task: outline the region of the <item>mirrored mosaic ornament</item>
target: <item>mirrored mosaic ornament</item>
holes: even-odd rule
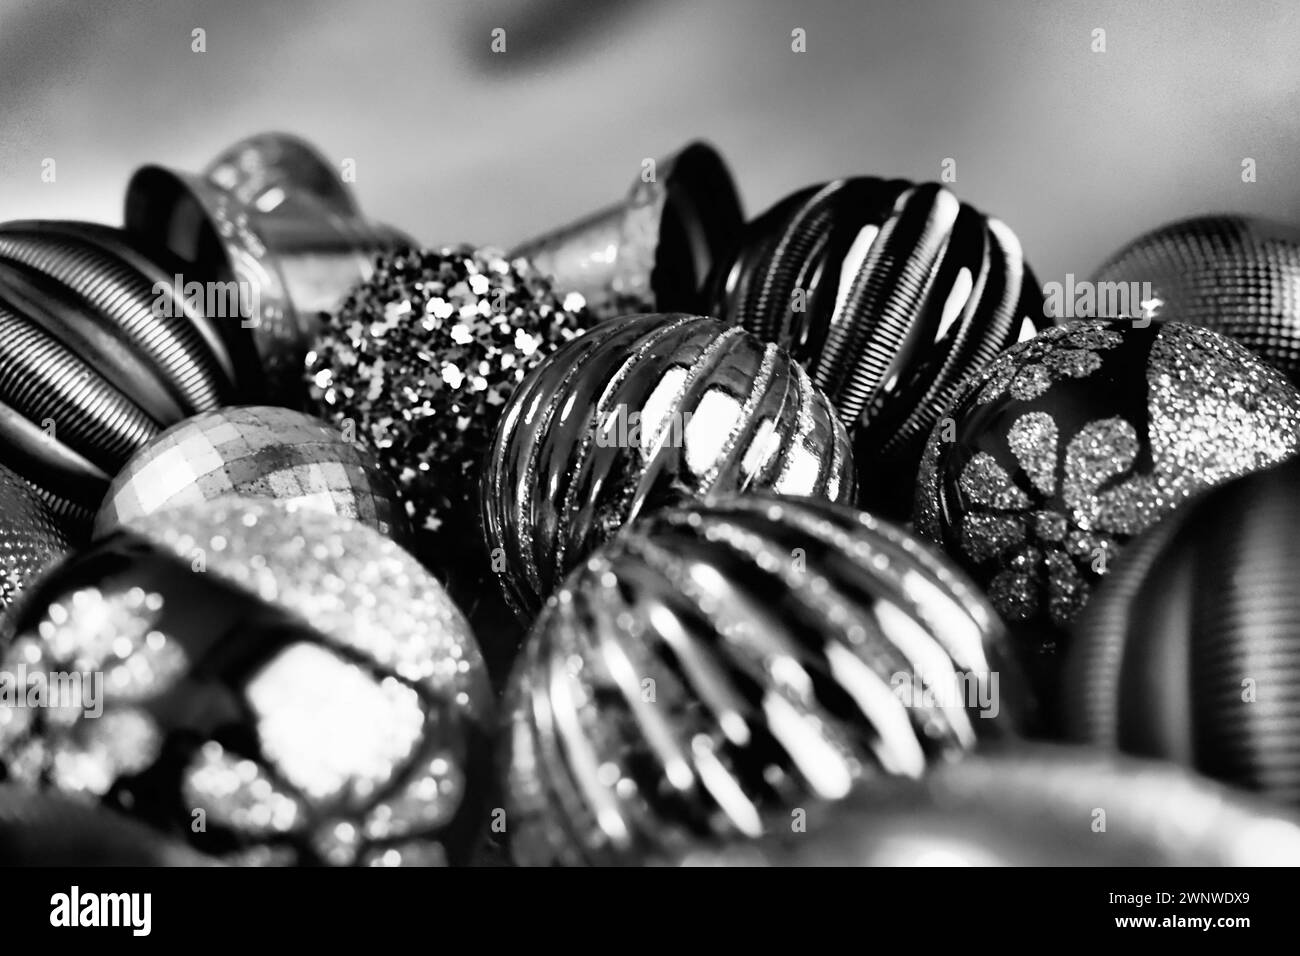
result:
[[[164,432],[132,458],[114,480],[98,514],[95,528],[97,537],[154,512],[229,495],[274,499],[359,521],[402,543],[410,536],[405,512],[389,479],[378,466],[368,447],[323,421],[289,409],[255,406],[221,409],[185,420]]]
[[[1017,726],[1023,699],[997,614],[964,576],[912,535],[864,513],[815,499],[745,494],[662,511],[629,526],[568,577],[534,624],[508,689],[503,746],[508,747],[506,791],[512,853],[519,864],[623,864],[763,831],[763,814],[786,815],[814,799],[842,799],[856,783],[890,775],[913,777]]]
[[[484,527],[508,599],[523,616],[529,618],[568,572],[625,523],[643,512],[706,494],[764,489],[843,502],[853,499],[854,473],[847,435],[825,396],[814,387],[806,372],[777,346],[715,319],[679,314],[650,314],[607,320],[547,358],[521,385],[507,404],[488,456],[482,486]]]
[[[466,859],[476,843],[489,761],[485,755],[492,705],[481,656],[464,618],[432,577],[397,544],[358,522],[271,501],[227,498],[147,515],[49,572],[21,607],[14,642],[0,662],[0,670],[14,677],[22,705],[0,708],[0,765],[7,780],[102,803],[228,863],[378,865],[453,863]]]
[[[29,484],[8,468],[0,464],[0,649],[5,645],[5,616],[25,586],[72,547],[69,534],[57,517]]]
[[[1112,320],[1069,323],[1012,348],[972,379],[928,440],[917,491],[916,528],[969,570],[1022,639],[1025,652],[1050,683],[1060,665],[1056,647],[1098,581],[1118,563],[1129,540],[1202,489],[1280,461],[1295,452],[1300,441],[1300,394],[1287,380],[1234,341],[1209,330],[1179,323],[1145,324]]]

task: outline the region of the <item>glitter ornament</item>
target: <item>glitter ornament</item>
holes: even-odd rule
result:
[[[96,519],[96,535],[101,537],[117,527],[159,510],[231,495],[276,499],[360,521],[401,542],[409,536],[406,516],[392,486],[367,449],[324,422],[299,412],[275,407],[226,408],[188,419],[170,428],[135,455],[114,480]]]
[[[761,833],[760,812],[785,813],[813,799],[845,797],[855,781],[891,774],[912,777],[1016,725],[1018,686],[1002,647],[1004,632],[996,614],[965,577],[911,535],[866,514],[813,499],[743,495],[660,512],[629,527],[573,573],[547,605],[530,633],[507,697],[507,809],[513,853],[519,863],[630,863],[709,840]]]
[[[1018,744],[1014,749],[996,746],[957,763],[938,767],[922,781],[875,781],[841,802],[807,805],[803,821],[806,829],[793,830],[789,814],[775,815],[764,838],[686,852],[674,862],[691,866],[1300,866],[1300,819],[1163,762],[1119,758],[1080,747]],[[1105,831],[1095,829],[1098,809],[1105,809]]]
[[[560,345],[578,335],[587,319],[580,296],[561,297],[523,261],[509,262],[495,252],[464,247],[433,250],[405,249],[379,261],[372,279],[356,287],[328,322],[307,360],[313,408],[330,421],[354,428],[357,437],[371,446],[395,480],[415,526],[432,531],[467,511],[474,514],[483,455],[506,401],[527,372]]]
[[[1300,392],[1234,341],[1211,331],[1178,323],[1143,325],[1113,320],[1069,323],[1016,346],[971,379],[927,444],[917,491],[916,527],[970,571],[1023,641],[1029,669],[1037,671],[1049,701],[1058,664],[1056,645],[1098,581],[1119,560],[1126,542],[1201,489],[1280,461],[1294,452],[1300,439]]]
[[[1190,502],[1129,546],[1128,554],[1076,621],[1064,682],[1063,721],[1071,737],[1111,748],[1180,762],[1201,773],[1256,791],[1300,811],[1300,595],[1294,582],[1300,558],[1300,458],[1276,467],[1237,479]]]
[[[483,484],[483,524],[508,601],[528,619],[567,573],[626,522],[645,511],[712,493],[762,489],[848,502],[855,482],[847,435],[827,401],[785,352],[719,320],[694,316],[655,314],[608,320],[545,360],[514,394],[504,413],[487,460]]]
[[[1202,216],[1171,223],[1135,239],[1106,261],[1094,277],[1095,284],[1120,284],[1114,290],[1128,294],[1131,313],[1158,321],[1179,321],[1210,328],[1237,340],[1300,386],[1300,228],[1257,218],[1237,216]]]
[[[0,464],[0,649],[5,645],[4,621],[8,611],[26,584],[72,547],[68,531],[31,486],[11,470]]]
[[[47,573],[16,613],[16,640],[0,661],[0,671],[16,674],[22,702],[54,693],[51,675],[71,676],[43,706],[0,707],[0,775],[22,784],[98,801],[227,862],[305,864],[421,864],[465,860],[475,843],[489,760],[484,755],[492,705],[481,658],[464,619],[437,582],[393,541],[354,521],[268,500],[227,498],[150,514]]]
[[[784,199],[750,224],[730,260],[722,262],[714,279],[714,313],[782,346],[807,367],[815,385],[825,392],[853,436],[856,460],[873,464],[859,475],[859,504],[871,511],[904,518],[910,511],[916,473],[925,439],[965,378],[1021,338],[1046,325],[1040,290],[1023,257],[1018,239],[1008,227],[974,209],[937,184],[855,177],[806,188]]]

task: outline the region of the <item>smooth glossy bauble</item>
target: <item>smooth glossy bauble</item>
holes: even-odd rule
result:
[[[480,653],[463,617],[434,578],[395,543],[360,523],[272,501],[229,498],[147,515],[45,574],[16,614],[16,639],[0,662],[16,678],[28,706],[0,707],[0,759],[6,779],[105,804],[227,862],[303,864],[417,864],[464,860],[475,846],[489,768],[486,754],[492,705]]]
[[[762,812],[786,813],[816,798],[843,798],[856,782],[884,775],[919,776],[932,764],[959,756],[982,738],[1015,730],[1022,701],[997,615],[962,574],[908,533],[866,514],[814,499],[742,495],[656,513],[627,528],[570,575],[533,625],[507,695],[507,813],[514,856],[519,863],[633,863],[701,841],[762,832]]]
[[[847,435],[826,399],[784,351],[715,319],[678,314],[652,314],[608,320],[550,356],[523,382],[507,404],[487,459],[482,486],[484,527],[507,597],[524,617],[531,616],[569,570],[628,521],[645,511],[712,493],[765,489],[847,502],[853,497],[854,475]]]

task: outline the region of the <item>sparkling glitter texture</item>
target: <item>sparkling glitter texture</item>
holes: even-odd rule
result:
[[[519,863],[635,863],[668,848],[694,848],[725,837],[758,835],[763,811],[778,817],[813,799],[841,799],[859,780],[886,774],[914,777],[1016,723],[1019,686],[1005,663],[1004,632],[996,614],[966,578],[912,536],[869,515],[819,500],[759,494],[715,499],[661,512],[630,526],[577,569],[548,603],[529,637],[509,690],[507,805],[513,851]]]
[[[55,516],[29,484],[8,468],[0,464],[0,650],[6,641],[5,614],[26,583],[66,552],[70,546],[69,535]]]
[[[378,261],[373,277],[356,288],[328,320],[306,361],[309,389],[316,411],[370,443],[397,483],[414,525],[436,531],[451,514],[474,499],[482,457],[505,403],[525,374],[560,344],[576,337],[589,321],[581,295],[560,295],[522,259],[509,262],[500,253],[465,246],[435,250],[404,249]]]
[[[56,674],[103,675],[98,715],[85,697],[57,701],[58,707],[0,707],[0,763],[10,779],[104,801],[213,855],[244,863],[400,864],[456,861],[469,853],[477,824],[477,798],[486,782],[485,740],[493,708],[483,663],[465,620],[433,578],[399,546],[366,526],[293,503],[229,498],[148,514],[43,580],[19,623],[19,636],[0,663],[5,673],[24,674],[27,693]],[[64,581],[91,579],[95,568],[113,569],[97,583],[67,590]],[[192,830],[194,809],[203,809],[206,830]]]
[[[943,425],[932,433],[922,464],[916,508],[917,530],[940,543],[985,585],[996,607],[1035,653],[1047,652],[1054,662],[1056,644],[1127,541],[1201,489],[1280,461],[1296,451],[1300,439],[1300,394],[1284,378],[1230,339],[1209,330],[1179,323],[1151,324],[1145,328],[1123,321],[1077,322],[1047,331],[1009,351],[969,381],[949,414],[956,426],[955,441],[945,441]]]

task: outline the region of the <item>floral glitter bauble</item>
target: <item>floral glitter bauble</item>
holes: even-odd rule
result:
[[[628,527],[569,577],[535,622],[509,689],[507,802],[512,852],[519,863],[624,863],[726,837],[761,833],[761,811],[788,812],[812,799],[844,797],[856,781],[889,773],[912,777],[1017,724],[1019,687],[1002,648],[1004,632],[996,614],[965,577],[909,534],[864,513],[813,499],[744,494],[660,512]]]
[[[343,426],[350,422],[358,438],[369,444],[395,479],[416,528],[434,529],[475,503],[482,458],[505,403],[526,373],[559,345],[579,335],[587,320],[580,295],[561,299],[522,259],[510,263],[498,253],[464,247],[435,250],[405,249],[380,260],[371,279],[357,287],[329,319],[307,360],[314,411]]]
[[[492,707],[481,656],[463,616],[432,577],[397,544],[357,522],[273,501],[230,498],[150,514],[47,573],[16,612],[16,640],[0,661],[0,670],[16,676],[20,702],[46,705],[0,707],[0,775],[17,782],[98,801],[228,862],[304,864],[417,864],[464,860],[477,842],[480,811],[490,771],[486,750]]]
[[[0,464],[0,622],[4,621],[6,614],[26,584],[71,548],[69,534],[39,495],[28,483],[8,468]],[[0,649],[4,647],[5,629],[0,623]]]
[[[1124,293],[1145,316],[1158,321],[1179,321],[1212,329],[1237,340],[1300,386],[1300,228],[1257,218],[1238,216],[1202,216],[1167,224],[1132,241],[1107,260],[1093,278],[1099,294]]]
[[[295,502],[304,507],[357,520],[402,543],[408,536],[408,525],[404,511],[387,476],[378,467],[368,448],[347,439],[338,429],[308,415],[281,407],[224,408],[188,419],[165,431],[135,455],[115,478],[97,516],[95,531],[98,537],[155,511],[231,495]]]
[[[1128,554],[1076,621],[1063,684],[1063,723],[1069,736],[1115,749],[1180,762],[1201,773],[1256,791],[1300,811],[1300,592],[1295,583],[1300,560],[1300,459],[1294,458],[1276,467],[1237,479],[1190,502],[1129,546]]]
[[[847,435],[826,399],[784,351],[715,319],[677,314],[652,314],[607,320],[542,363],[514,394],[503,416],[488,457],[482,485],[484,529],[508,600],[524,618],[532,614],[572,568],[628,521],[644,511],[711,493],[764,489],[846,502],[853,497],[854,475]]]
[[[1093,585],[1120,559],[1123,544],[1201,489],[1277,462],[1295,452],[1300,438],[1300,392],[1240,345],[1212,331],[1179,323],[1147,324],[1114,321],[1070,322],[1014,347],[974,377],[929,438],[917,490],[916,527],[967,568],[986,589],[994,605],[1027,641],[1026,653],[1048,655],[1029,669],[1055,672],[1056,643],[1085,602]]]
[[[792,828],[789,814],[775,816],[765,837],[687,853],[672,862],[688,866],[1241,866],[1300,866],[1300,818],[1162,762],[1118,758],[1086,748],[1018,743],[1014,749],[996,746],[960,762],[938,767],[922,781],[877,781],[842,801],[806,806],[801,830]],[[1105,810],[1105,830],[1097,830],[1098,810]]]
[[[723,264],[717,276],[714,313],[784,347],[808,368],[814,383],[827,395],[853,436],[855,459],[873,466],[860,469],[858,501],[870,511],[902,517],[910,510],[916,472],[926,438],[965,378],[1022,338],[1047,325],[1039,286],[1024,260],[1019,240],[1006,225],[970,207],[938,184],[856,177],[807,188],[791,195],[749,224],[731,262]]]

